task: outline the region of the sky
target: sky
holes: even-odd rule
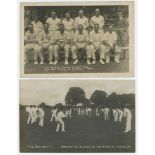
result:
[[[135,93],[135,84],[134,80],[65,80],[59,79],[61,80],[20,80],[20,89],[19,96],[20,104],[25,105],[37,105],[41,103],[42,102],[44,102],[49,105],[55,105],[55,104],[60,102],[64,104],[64,100],[67,93],[70,87],[80,87],[84,90],[86,94],[86,98],[90,98],[91,94],[96,90],[102,90],[107,92],[107,94],[112,94],[110,93],[115,92],[119,94],[128,93]]]

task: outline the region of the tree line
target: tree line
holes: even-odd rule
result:
[[[128,107],[133,108],[135,107],[135,94],[132,93],[128,94],[117,94],[116,92],[112,92],[109,96],[105,91],[101,90],[96,90],[91,94],[90,98],[86,98],[86,94],[84,90],[85,89],[83,89],[79,87],[70,87],[65,97],[65,106],[79,106],[90,107],[88,106],[95,107],[102,107],[117,108],[121,108],[125,106],[126,105],[128,105]],[[48,106],[46,103],[43,102],[39,104],[39,106],[49,108],[51,107],[48,102]],[[61,103],[56,103],[56,106],[60,106],[63,104]]]
[[[135,103],[135,94],[118,94],[114,92],[109,95],[104,91],[100,90],[95,90],[92,94],[89,99],[87,98],[86,97],[85,91],[82,88],[78,87],[71,87],[67,93],[65,99],[65,104],[68,105],[78,105],[80,103],[84,106],[94,106],[99,107],[97,106],[104,107],[118,107],[116,106],[122,107],[126,104],[127,104],[132,107],[134,107]]]

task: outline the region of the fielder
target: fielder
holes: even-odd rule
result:
[[[72,109],[70,109],[72,108],[68,109],[68,118],[72,118]]]
[[[125,131],[123,132],[127,132],[131,131],[131,125],[132,117],[131,110],[125,107],[123,111],[125,119],[126,119],[126,124]]]
[[[36,111],[37,118],[39,119],[39,126],[43,127],[44,123],[44,110],[40,108]]]
[[[113,31],[113,27],[111,26],[109,26],[109,31],[105,33],[105,38],[107,47],[106,54],[106,63],[109,63],[110,61],[110,55],[111,49],[114,53],[114,59],[116,63],[120,63],[120,55],[121,51],[120,47],[117,46],[117,35],[115,31]]]
[[[116,109],[112,109],[112,113],[114,120],[114,122],[117,122],[118,120],[118,111]]]
[[[72,118],[72,112],[71,108],[66,108],[65,113],[65,114],[67,118]]]
[[[50,119],[51,123],[53,120],[54,118],[56,122],[57,120],[56,114],[57,112],[57,108],[53,108],[51,112],[52,114],[51,121]]]
[[[99,117],[100,115],[99,108],[96,108],[96,116]]]
[[[81,114],[81,109],[80,106],[77,110],[79,117]]]
[[[72,52],[72,56],[74,60],[73,64],[77,64],[78,62],[77,54],[80,49],[85,50],[86,50],[87,58],[88,59],[92,58],[91,57],[89,45],[88,46],[89,41],[89,37],[87,33],[83,31],[83,25],[79,25],[78,27],[78,31],[75,33],[74,40],[74,44],[71,49]]]
[[[81,109],[81,116],[84,116],[85,114],[85,110],[83,106]]]
[[[85,111],[85,115],[88,116],[88,107],[86,107]]]
[[[123,115],[123,111],[120,109],[116,109],[118,113],[118,121],[121,122],[122,122]]]
[[[100,111],[101,116],[104,116],[104,108],[101,108]]]
[[[103,110],[104,116],[104,120],[109,120],[109,116],[110,110],[109,108],[104,108],[104,112]]]
[[[33,26],[31,23],[29,26],[29,30],[25,33],[24,42],[25,46],[24,47],[24,52],[25,56],[24,54],[25,58],[24,56],[25,61],[25,65],[27,63],[29,63],[28,57],[28,53],[32,51],[34,55],[34,64],[38,64],[37,58],[38,60],[38,55],[40,52],[41,48],[39,44],[38,43],[38,38],[36,34],[36,32],[35,34],[33,30]]]
[[[63,120],[66,116],[63,111],[59,111],[57,114],[57,125],[56,132],[59,132],[60,126],[62,127],[61,130],[63,132],[65,132],[65,124]]]
[[[37,111],[36,107],[32,107],[31,110],[31,124],[35,123],[37,118]]]
[[[88,109],[88,116],[91,117],[92,116],[92,112],[91,114],[92,110],[91,107],[88,107],[87,111]]]
[[[92,64],[94,64],[96,63],[96,59],[95,54],[98,49],[100,57],[100,62],[101,64],[105,64],[105,62],[103,60],[105,59],[106,47],[104,44],[104,40],[105,40],[103,32],[99,31],[99,24],[94,24],[94,31],[90,32],[90,44],[91,58],[93,59]],[[88,59],[87,62],[89,64],[91,64],[90,61],[90,59]]]
[[[26,107],[26,111],[28,114],[27,124],[29,124],[31,120],[31,107],[27,106],[29,107]]]
[[[61,24],[59,26],[59,32],[56,37],[55,45],[54,46],[54,54],[55,60],[53,64],[56,65],[58,62],[58,55],[59,51],[63,49],[65,54],[65,63],[63,64],[68,65],[68,61],[70,46],[69,44],[70,42],[66,33],[64,30],[64,26],[65,25]]]
[[[95,24],[98,24],[99,26],[99,32],[103,32],[103,26],[105,25],[105,21],[103,16],[101,15],[100,14],[100,10],[101,9],[97,8],[95,10],[95,14],[92,18],[91,16],[90,23],[90,27],[91,25],[94,29]]]

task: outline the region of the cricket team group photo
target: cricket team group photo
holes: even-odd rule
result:
[[[129,40],[129,30],[130,26],[129,17],[129,5],[115,5],[113,6],[109,5],[97,6],[92,6],[25,6],[23,9],[24,13],[23,17],[24,17],[23,35],[24,45],[22,49],[24,65],[24,74],[55,73],[69,73],[67,72],[84,73],[94,72],[101,73],[117,72],[120,73],[129,72],[131,58],[132,49],[130,49]]]

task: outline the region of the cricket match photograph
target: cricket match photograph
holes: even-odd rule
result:
[[[20,101],[19,105],[20,111],[20,151],[29,153],[34,152],[44,152],[48,153],[53,152],[95,152],[124,152],[129,153],[135,151],[135,81],[133,80],[20,80]]]

